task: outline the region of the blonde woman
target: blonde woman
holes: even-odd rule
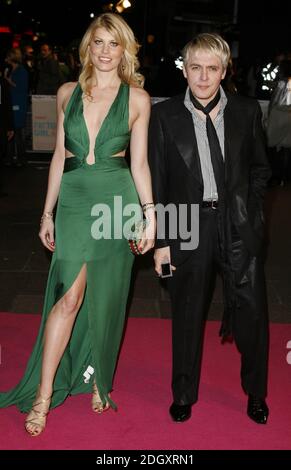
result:
[[[58,123],[56,147],[50,167],[48,187],[39,236],[44,246],[53,252],[41,325],[38,338],[23,379],[15,389],[0,396],[0,406],[17,405],[22,412],[29,412],[24,426],[31,436],[37,436],[44,430],[49,409],[60,405],[69,394],[92,393],[92,411],[99,412],[116,407],[110,396],[112,382],[124,324],[124,317],[134,256],[130,251],[123,229],[129,218],[127,208],[142,205],[148,224],[139,246],[143,254],[154,246],[155,224],[150,175],[147,159],[147,132],[150,110],[150,98],[142,88],[143,77],[137,73],[138,62],[136,57],[138,46],[131,29],[120,16],[107,12],[94,20],[84,35],[80,47],[82,70],[78,83],[65,83],[59,90],[57,96]],[[130,140],[131,173],[124,157]],[[52,213],[58,198],[55,227]]]

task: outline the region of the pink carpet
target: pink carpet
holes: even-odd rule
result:
[[[95,449],[158,450],[243,449],[291,449],[291,365],[287,363],[287,343],[291,338],[291,324],[272,324],[271,329],[270,368],[268,403],[271,411],[267,426],[258,425],[249,420],[245,412],[246,398],[240,388],[239,367],[239,356],[233,344],[221,345],[217,334],[219,326],[217,322],[208,322],[206,333],[199,402],[192,408],[192,419],[182,424],[173,423],[168,414],[168,408],[171,402],[170,382],[171,368],[171,348],[170,333],[171,325],[170,320],[135,318],[130,318],[128,324],[115,381],[115,389],[112,395],[119,407],[117,413],[111,410],[99,416],[91,412],[89,395],[70,396],[64,404],[50,412],[46,431],[38,438],[31,438],[25,432],[23,426],[24,416],[14,406],[0,411],[0,449]],[[22,374],[37,333],[40,317],[34,315],[4,314],[0,314],[1,373],[0,391],[14,386]]]

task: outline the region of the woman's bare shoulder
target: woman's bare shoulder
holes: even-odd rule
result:
[[[143,88],[135,86],[130,86],[130,93],[132,97],[132,98],[137,99],[150,100],[150,96],[149,95]]]
[[[67,82],[60,86],[57,93],[57,99],[58,107],[61,106],[63,110],[64,111],[78,83],[79,82]]]
[[[130,97],[132,101],[133,104],[139,108],[146,106],[147,107],[149,106],[151,102],[150,100],[150,96],[144,89],[139,87],[131,86],[130,89]]]
[[[78,84],[78,82],[67,82],[60,86],[60,87],[58,90],[57,96],[63,101],[65,101],[70,98],[70,97]]]

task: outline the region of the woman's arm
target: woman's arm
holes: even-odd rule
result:
[[[46,197],[43,214],[41,220],[41,225],[39,235],[44,246],[51,251],[54,251],[54,233],[53,212],[59,193],[60,185],[63,172],[65,154],[64,139],[64,131],[63,127],[64,117],[64,105],[71,93],[72,83],[67,83],[59,88],[57,95],[57,124],[56,147],[51,162],[49,172],[48,185]]]
[[[141,205],[147,204],[153,202],[151,179],[147,155],[148,151],[147,147],[148,143],[148,129],[151,105],[150,98],[148,94],[143,89],[135,88],[131,88],[130,109],[130,117],[134,116],[131,133],[130,153],[131,155],[131,173],[140,199]],[[145,215],[148,221],[148,225],[140,245],[140,250],[144,253],[153,247],[154,243],[156,222],[155,221],[155,214],[154,207],[147,207],[145,211]]]

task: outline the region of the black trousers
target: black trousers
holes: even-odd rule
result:
[[[203,340],[205,323],[212,297],[215,277],[221,266],[221,255],[219,249],[218,219],[216,210],[209,208],[200,210],[200,230],[199,245],[182,265],[178,266],[168,284],[172,306],[172,347],[173,355],[172,388],[174,402],[181,405],[192,404],[197,401],[200,376]],[[238,304],[237,308],[232,313],[232,320],[233,336],[237,347],[241,355],[241,380],[244,391],[264,398],[267,392],[268,334],[268,316],[263,261],[257,257],[252,257],[246,250],[237,233],[233,233],[231,266],[235,273],[235,292]],[[227,370],[223,369],[220,374],[227,374]]]

